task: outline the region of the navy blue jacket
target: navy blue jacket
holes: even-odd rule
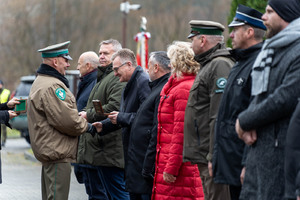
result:
[[[86,106],[90,93],[97,81],[97,69],[96,69],[82,77],[80,82],[79,82],[77,95],[76,99],[78,112],[79,111],[80,111]]]
[[[239,113],[246,109],[251,101],[251,75],[252,67],[257,56],[261,49],[263,43],[259,43],[247,49],[236,49],[231,52],[237,62],[232,69],[229,75],[225,89],[220,103],[218,115],[215,127],[215,138],[213,158],[213,176],[216,183],[228,184],[230,185],[241,186],[240,178],[240,174],[243,167],[242,165],[242,161],[245,145],[244,141],[240,140],[235,130],[235,123]]]

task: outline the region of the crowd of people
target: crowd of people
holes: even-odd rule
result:
[[[191,42],[175,41],[170,44],[165,51],[154,51],[149,55],[148,70],[138,66],[135,55],[130,49],[123,48],[117,40],[110,39],[100,42],[98,55],[91,51],[82,53],[78,60],[78,69],[81,77],[76,98],[70,91],[68,82],[64,75],[71,59],[68,48],[70,41],[49,46],[40,50],[43,61],[37,71],[38,75],[32,86],[29,97],[27,110],[29,131],[33,153],[42,164],[41,183],[43,200],[67,200],[69,192],[71,169],[72,164],[78,182],[84,184],[89,199],[98,200],[151,200],[184,199],[207,200],[300,200],[300,146],[298,142],[300,126],[300,105],[298,101],[300,90],[300,0],[269,0],[264,14],[250,7],[239,5],[233,20],[229,25],[231,30],[232,49],[227,48],[224,43],[224,25],[214,21],[190,20],[191,33],[187,37]],[[0,123],[8,125],[8,119],[18,115],[12,110],[19,100],[14,98],[6,103],[0,105]],[[97,101],[101,101],[100,110],[95,106]]]

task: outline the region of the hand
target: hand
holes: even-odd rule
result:
[[[10,120],[11,119],[19,115],[19,114],[11,110],[8,110],[9,116]]]
[[[94,122],[92,125],[95,127],[98,133],[102,131],[102,127],[103,127],[101,122]]]
[[[85,111],[82,111],[77,114],[87,120],[87,116]]]
[[[245,175],[246,167],[243,167],[242,172],[241,170],[240,178],[241,184],[243,184]]]
[[[16,104],[20,104],[19,99],[18,99],[16,97],[12,98],[9,102],[8,100],[7,106],[10,108],[14,108]]]
[[[240,126],[239,119],[237,119],[236,122],[235,126],[236,132],[237,133],[239,138],[242,139],[242,134],[243,136],[244,131]]]
[[[111,115],[108,115],[108,117],[111,121],[113,124],[117,124],[117,118],[119,113],[120,112],[114,111],[109,114]]]
[[[208,164],[208,168],[209,174],[212,178],[213,175],[212,164],[213,163],[209,161]]]
[[[168,183],[174,183],[176,181],[176,177],[174,175],[166,173],[167,172],[163,172],[163,180]]]
[[[256,130],[246,131],[245,131],[241,128],[238,118],[236,121],[235,128],[239,138],[243,140],[247,145],[251,145],[254,144],[257,139],[257,137]]]
[[[257,139],[257,135],[255,130],[250,131],[244,132],[243,136],[242,137],[242,138],[247,145],[251,145],[255,143]]]
[[[300,196],[299,197],[298,195],[297,200],[300,200]]]

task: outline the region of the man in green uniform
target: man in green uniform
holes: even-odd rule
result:
[[[192,40],[192,48],[195,54],[195,60],[201,64],[200,70],[191,89],[185,113],[184,128],[184,146],[183,157],[184,161],[189,161],[195,164],[198,164],[198,167],[202,181],[205,196],[205,200],[225,200],[230,199],[229,190],[227,185],[213,183],[212,175],[209,174],[208,167],[211,167],[211,163],[213,147],[214,127],[215,121],[218,111],[219,104],[226,84],[228,75],[234,62],[225,46],[223,42],[223,37],[222,33],[225,29],[223,25],[217,22],[210,21],[190,20],[191,30],[191,34],[187,37]]]

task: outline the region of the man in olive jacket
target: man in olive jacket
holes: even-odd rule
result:
[[[224,47],[222,33],[225,29],[224,26],[217,22],[193,20],[190,23],[192,31],[188,38],[192,39],[192,47],[195,54],[195,60],[201,64],[199,73],[198,73],[191,89],[185,113],[184,126],[184,142],[183,159],[185,162],[189,161],[195,164],[198,164],[198,167],[202,181],[205,198],[205,200],[226,200],[230,198],[228,186],[221,184],[214,184],[212,177],[208,171],[208,164],[211,163],[214,140],[214,129],[215,121],[218,111],[219,105],[227,80],[229,73],[234,62],[230,55],[229,51]]]
[[[101,189],[99,187],[104,187],[106,191],[107,195],[115,199],[128,199],[128,192],[125,191],[124,172],[124,159],[123,150],[121,129],[118,129],[103,137],[97,135],[93,137],[89,134],[83,134],[80,138],[78,149],[77,162],[81,164],[87,164],[93,166],[90,168],[85,168],[88,175],[88,181],[91,186],[96,186],[95,190],[96,194],[91,191],[93,196],[98,196]],[[114,73],[112,67],[111,58],[112,54],[122,48],[120,43],[112,39],[100,42],[99,56],[100,66],[98,69],[98,82],[94,87],[91,92],[86,106],[80,114],[82,116],[90,123],[103,120],[107,118],[105,115],[96,113],[95,109],[92,100],[100,100],[105,114],[119,109],[122,91],[126,84],[119,82],[118,78],[114,76]],[[96,169],[91,168],[96,165]]]

